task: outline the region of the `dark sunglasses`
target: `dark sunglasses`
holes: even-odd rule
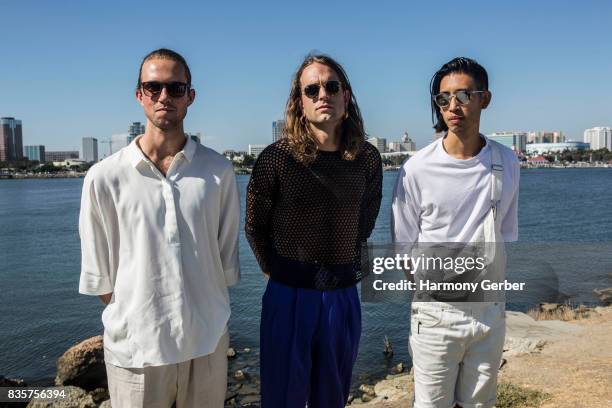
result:
[[[340,91],[342,87],[340,81],[334,80],[330,80],[322,84],[327,94],[331,96],[336,95]],[[320,91],[321,85],[319,84],[312,84],[305,86],[303,90],[303,94],[307,97],[311,99],[318,97]]]
[[[190,87],[187,83],[181,82],[172,82],[166,83],[155,81],[148,81],[146,82],[142,82],[141,87],[144,94],[150,97],[159,95],[165,87],[168,96],[176,98],[184,96]]]
[[[447,92],[443,92],[433,96],[433,99],[437,106],[444,108],[449,106],[453,96],[456,98],[458,103],[462,105],[468,104],[471,98],[471,94],[483,93],[487,91],[480,91],[467,90],[460,90],[453,94]]]

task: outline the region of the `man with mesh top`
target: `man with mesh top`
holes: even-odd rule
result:
[[[361,329],[361,311],[356,285],[361,278],[360,249],[371,233],[379,210],[382,192],[382,166],[380,153],[366,141],[362,117],[346,74],[337,62],[325,55],[308,55],[295,74],[286,108],[285,137],[267,147],[258,157],[248,186],[245,227],[248,240],[264,274],[270,277],[262,302],[261,333],[261,391],[263,408],[320,407],[344,407],[348,399],[352,370],[357,354]]]
[[[502,277],[505,273],[504,243],[518,239],[518,223],[517,219],[519,176],[518,160],[512,150],[480,134],[480,117],[491,101],[487,72],[477,62],[467,58],[455,58],[442,66],[431,80],[432,114],[437,132],[445,132],[444,137],[435,141],[405,162],[398,177],[392,203],[391,228],[394,242],[405,247],[443,243],[450,249],[461,243],[483,246],[487,263],[485,270]],[[487,408],[495,405],[497,376],[505,335],[505,305],[504,301],[470,302],[448,301],[432,293],[430,301],[412,301],[410,352],[413,360],[415,389],[415,408]]]

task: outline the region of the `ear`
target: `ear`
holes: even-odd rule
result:
[[[188,105],[189,106],[193,103],[195,99],[196,93],[195,89],[190,89],[188,95],[189,100]]]
[[[482,94],[482,109],[486,109],[489,105],[491,101],[492,97],[492,95],[490,91],[486,91],[486,92]]]
[[[135,96],[137,100],[141,105],[141,106],[145,106],[143,104],[142,98],[143,100],[143,95],[141,89],[137,89],[135,92]]]

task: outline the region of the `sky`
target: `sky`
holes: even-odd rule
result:
[[[108,140],[112,134],[127,132],[131,122],[147,120],[133,95],[140,62],[146,53],[162,46],[176,50],[188,60],[197,94],[185,121],[185,131],[202,133],[203,143],[217,150],[246,150],[248,144],[266,144],[272,142],[272,121],[282,118],[292,76],[306,54],[312,51],[326,52],[340,62],[347,71],[369,135],[397,141],[406,130],[420,148],[430,143],[433,133],[430,108],[429,81],[438,68],[456,55],[474,58],[488,70],[493,101],[481,118],[482,133],[507,130],[560,130],[573,140],[581,140],[584,129],[596,126],[612,126],[612,1],[517,1],[500,3],[488,1],[411,2],[403,1],[309,1],[301,3],[284,1],[166,2],[0,1],[2,57],[0,61],[0,116],[11,116],[23,121],[24,145],[44,144],[47,150],[80,150],[82,137],[95,137],[100,141]],[[100,145],[102,156],[109,145]]]

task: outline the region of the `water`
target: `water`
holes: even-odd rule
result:
[[[86,338],[102,333],[101,314],[103,306],[97,298],[78,294],[80,255],[77,225],[82,179],[46,179],[42,180],[0,180],[0,374],[32,381],[54,377],[56,359],[69,347]],[[570,246],[580,241],[612,242],[612,169],[535,169],[522,171],[519,209],[520,241],[566,241]],[[359,355],[355,371],[356,382],[366,374],[383,375],[389,366],[410,360],[407,349],[409,322],[408,308],[402,305],[385,303],[363,303],[363,329]],[[265,281],[251,252],[241,227],[240,244],[242,279],[239,285],[231,289],[232,311],[230,326],[232,345],[239,348],[248,347],[258,349],[260,303]],[[611,286],[606,273],[596,272],[564,275],[564,284],[577,299],[594,302],[593,287]],[[371,240],[385,243],[389,238],[389,217],[392,192],[398,172],[385,173],[381,209]],[[396,350],[393,359],[386,362],[382,357],[383,339],[386,334]],[[244,200],[248,176],[238,176],[242,211],[244,217]]]

